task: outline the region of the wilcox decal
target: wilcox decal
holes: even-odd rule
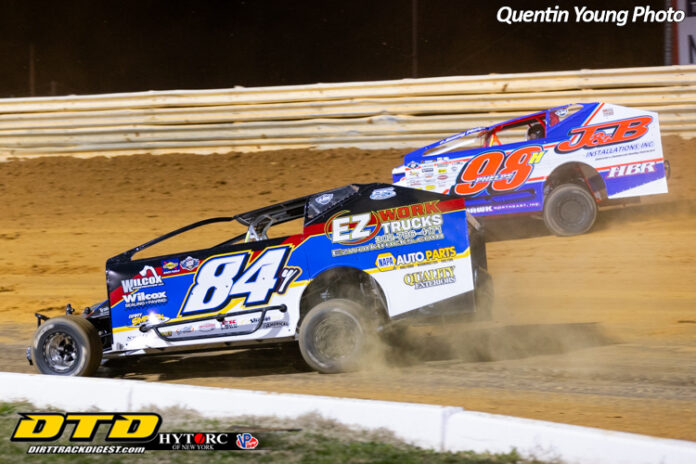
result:
[[[123,280],[121,283],[124,293],[130,293],[139,289],[163,285],[162,278],[157,273],[155,268],[147,264],[139,273],[139,277]]]

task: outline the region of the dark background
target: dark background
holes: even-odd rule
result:
[[[117,1],[26,1],[4,0],[0,2],[0,97],[31,95],[30,63],[33,50],[35,96],[175,89],[228,88],[236,85],[259,86],[405,78],[412,76],[412,0],[271,0],[185,1],[163,0]],[[418,0],[417,19],[418,77],[663,65],[664,61],[664,24],[575,24],[572,8],[576,4],[594,9],[632,9],[635,1],[605,1],[565,2]],[[496,14],[501,5],[537,9],[558,4],[572,13],[568,24],[498,24]],[[664,1],[642,1],[656,9],[664,8]]]

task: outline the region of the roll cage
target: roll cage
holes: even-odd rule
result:
[[[316,194],[305,196],[232,216],[210,218],[193,223],[167,233],[115,256],[112,260],[119,262],[130,261],[136,253],[183,233],[210,224],[236,221],[242,225],[248,227],[247,232],[235,236],[209,248],[214,248],[233,244],[243,239],[246,242],[264,240],[268,238],[266,234],[271,225],[280,224],[305,217],[305,225],[317,221],[323,213],[338,206],[358,192],[360,186],[353,184]],[[323,202],[322,198],[330,197],[329,201]]]

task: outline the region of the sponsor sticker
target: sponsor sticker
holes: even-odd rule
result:
[[[161,314],[152,312],[147,314],[143,315],[136,316],[131,318],[131,322],[133,326],[139,326],[144,324],[149,325],[154,325],[168,321],[169,319]]]
[[[384,200],[396,196],[396,191],[395,193],[394,187],[388,187],[386,188],[382,188],[373,190],[370,195],[370,199],[375,200]]]
[[[194,332],[195,329],[191,325],[187,325],[187,326],[177,328],[175,332],[176,335],[180,335],[187,334]]]
[[[639,174],[652,173],[656,172],[655,167],[656,162],[652,161],[651,162],[647,162],[631,164],[616,166],[611,167],[607,176],[609,178],[628,176]]]
[[[183,269],[188,271],[192,271],[196,269],[200,263],[200,260],[197,259],[190,256],[181,261],[180,266]]]
[[[446,261],[456,258],[456,250],[453,245],[452,247],[447,247],[407,253],[399,254],[395,257],[392,253],[382,253],[378,255],[375,264],[380,271],[386,271],[410,267],[417,265]]]
[[[146,306],[167,304],[167,296],[165,291],[151,293],[139,292],[123,295],[123,299],[126,308],[140,308]]]
[[[347,216],[344,212],[338,214],[328,221],[325,232],[332,242],[346,246],[365,244],[351,248],[341,248],[332,250],[332,256],[339,256],[371,251],[435,240],[445,238],[442,232],[443,216],[436,201],[422,203]],[[365,243],[373,239],[375,243]]]
[[[380,253],[377,257],[375,264],[377,268],[381,271],[385,271],[394,270],[396,261],[392,253]]]
[[[456,278],[454,274],[455,266],[448,266],[439,268],[411,273],[404,275],[404,282],[405,284],[412,287],[416,290],[425,289],[437,286],[452,284],[456,282]]]
[[[180,272],[179,259],[172,259],[162,260],[162,275],[167,275],[176,273]]]
[[[319,204],[323,206],[327,205],[333,198],[333,193],[328,193],[320,196],[315,199],[315,201]]]
[[[143,268],[134,278],[122,280],[121,284],[124,293],[130,293],[142,289],[164,285],[160,276],[154,267],[146,264]]]

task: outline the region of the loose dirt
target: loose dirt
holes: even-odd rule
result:
[[[409,330],[409,346],[358,373],[324,376],[298,367],[292,356],[272,349],[145,359],[125,367],[102,369],[99,375],[203,385],[455,405],[470,409],[696,441],[696,181],[696,141],[670,137],[662,142],[672,166],[669,194],[647,198],[641,205],[603,210],[590,234],[565,239],[547,235],[541,222],[530,218],[490,223],[489,267],[497,288],[493,320],[447,328],[421,327]],[[297,150],[254,154],[137,156],[83,159],[60,157],[0,163],[0,370],[33,372],[23,357],[35,325],[33,312],[59,315],[68,301],[78,308],[105,299],[104,262],[109,257],[170,230],[206,217],[224,216],[352,182],[390,181],[390,169],[399,164],[403,151],[341,150],[318,152]],[[196,235],[196,239],[213,245],[223,230]]]

